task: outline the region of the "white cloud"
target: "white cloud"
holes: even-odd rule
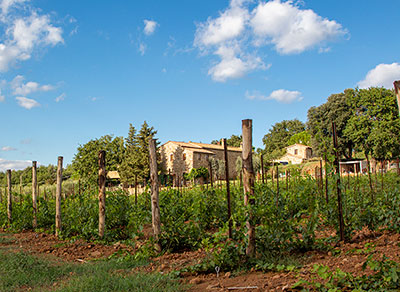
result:
[[[0,4],[1,12],[2,15],[7,15],[9,11],[9,8],[16,5],[17,4],[22,3],[28,1],[26,0],[2,0]]]
[[[377,87],[393,88],[393,82],[396,80],[400,80],[400,63],[393,63],[391,64],[379,64],[373,69],[368,72],[364,80],[361,81],[357,84],[360,88]]]
[[[8,160],[1,158],[0,159],[0,171],[4,172],[5,171],[9,169],[14,170],[22,170],[26,168],[27,167],[31,166],[32,162],[33,161],[23,160]]]
[[[209,70],[208,74],[211,75],[213,80],[219,82],[224,82],[229,79],[234,79],[243,77],[245,74],[258,68],[265,68],[265,65],[259,57],[252,56],[250,55],[238,57],[236,52],[234,48],[222,46],[214,53],[221,58],[221,61]]]
[[[19,61],[22,61],[30,59],[33,52],[37,48],[56,45],[64,42],[62,35],[62,29],[51,24],[50,15],[39,15],[34,8],[23,5],[17,5],[27,1],[19,0],[4,0],[0,3],[0,7],[2,11],[0,22],[5,28],[5,33],[1,43],[0,44],[0,71],[4,72],[8,70],[9,66]],[[27,11],[31,11],[29,16],[24,15]],[[13,13],[9,13],[11,8],[14,8]],[[23,13],[18,13],[19,8]]]
[[[197,25],[196,33],[194,42],[196,46],[203,47],[215,45],[218,45],[224,42],[235,39],[241,35],[245,29],[246,24],[247,20],[248,22],[249,14],[248,10],[242,7],[242,1],[231,1],[229,8],[220,14],[219,18],[213,19],[209,18],[205,23],[201,23]]]
[[[152,20],[144,20],[144,24],[145,26],[143,32],[144,30],[145,35],[152,35],[155,31],[155,29],[160,25],[156,22]]]
[[[147,48],[146,44],[142,43],[139,43],[139,47],[138,49],[141,55],[143,56],[145,53]]]
[[[278,102],[288,104],[292,103],[296,101],[301,101],[303,98],[300,91],[291,91],[283,89],[279,89],[272,92],[269,96],[265,96],[260,93],[261,92],[255,91],[252,94],[248,91],[246,91],[245,95],[247,99],[254,100],[275,100]]]
[[[30,81],[26,83],[23,83],[24,77],[20,75],[17,75],[10,83],[14,95],[23,95],[25,96],[31,94],[31,93],[40,91],[42,92],[46,92],[54,89],[55,87],[51,85],[41,85],[36,82],[34,82]]]
[[[1,150],[6,152],[11,151],[13,151],[17,150],[17,149],[10,146],[3,146],[1,149]]]
[[[232,78],[239,78],[254,70],[266,70],[263,60],[258,56],[258,52],[263,46],[272,45],[280,54],[287,54],[300,53],[306,50],[319,46],[319,53],[329,52],[330,48],[326,46],[327,42],[347,34],[347,30],[343,29],[341,25],[333,20],[329,20],[318,15],[314,11],[301,9],[291,1],[281,2],[280,0],[260,1],[254,9],[249,6],[255,1],[247,0],[231,0],[229,6],[215,18],[209,18],[204,22],[197,24],[194,40],[194,46],[198,48],[203,55],[217,55],[221,60],[208,71],[215,81],[223,82]],[[234,51],[227,57],[222,51]]]
[[[65,92],[64,94],[63,92],[62,94],[57,97],[56,97],[55,101],[57,102],[64,101],[64,100],[66,96]]]
[[[24,97],[16,97],[16,99],[18,102],[19,106],[20,106],[29,110],[33,108],[33,107],[37,107],[41,105],[35,100]]]
[[[5,96],[1,94],[1,88],[0,91],[0,102],[4,102],[5,100]]]
[[[347,32],[340,24],[333,20],[329,20],[318,15],[313,10],[300,10],[292,1],[282,2],[279,0],[275,0],[260,4],[254,9],[250,23],[252,29],[257,38],[257,43],[270,42],[275,45],[276,50],[282,54],[300,53],[317,45],[347,34]]]

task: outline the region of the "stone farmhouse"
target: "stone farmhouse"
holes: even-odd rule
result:
[[[301,144],[294,144],[287,147],[286,148],[286,154],[280,158],[274,161],[274,162],[283,163],[300,164],[306,160],[312,158],[312,148],[308,146]]]
[[[186,142],[168,141],[160,147],[160,151],[163,167],[166,172],[172,176],[182,178],[184,173],[189,173],[192,168],[204,167],[209,168],[209,158],[213,157],[214,159],[224,160],[224,146],[220,144],[221,145],[208,144],[191,142]],[[236,166],[235,168],[237,157],[242,156],[242,148],[236,147],[228,147],[227,148],[228,153],[229,173],[230,179],[237,178]]]

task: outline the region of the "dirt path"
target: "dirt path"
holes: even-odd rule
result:
[[[362,270],[362,266],[369,254],[374,254],[374,258],[381,259],[384,254],[390,259],[400,262],[400,235],[388,232],[374,233],[364,230],[353,237],[352,243],[341,244],[334,249],[338,252],[322,252],[314,251],[306,253],[304,259],[304,264],[300,270],[289,272],[270,272],[264,273],[255,271],[243,274],[220,273],[218,279],[216,274],[184,275],[182,281],[189,282],[192,286],[189,291],[195,292],[200,291],[294,291],[289,288],[301,278],[310,279],[312,269],[315,264],[319,264],[327,266],[333,270],[339,268],[356,276],[366,272]],[[70,241],[63,241],[50,234],[27,231],[20,233],[13,234],[11,242],[0,242],[0,246],[24,250],[34,254],[44,255],[49,254],[71,262],[84,262],[94,259],[107,257],[121,250],[134,253],[134,248],[118,243],[110,246],[91,243],[82,240]],[[206,255],[203,250],[168,254],[152,259],[151,263],[141,270],[148,271],[157,271],[165,273],[199,263]],[[250,287],[246,289],[227,289],[235,287],[240,288]]]

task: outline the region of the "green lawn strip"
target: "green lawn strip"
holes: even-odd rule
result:
[[[122,272],[112,274],[104,271],[98,271],[92,275],[88,273],[71,279],[61,287],[54,291],[61,292],[98,291],[104,292],[109,291],[134,291],[143,292],[150,291],[155,292],[159,291],[161,292],[184,291],[183,288],[178,281],[168,276],[157,273],[146,274],[144,273],[137,273],[125,274]]]
[[[156,273],[143,273],[133,272],[132,269],[136,267],[145,265],[149,262],[145,259],[135,260],[132,258],[127,259],[123,258],[115,258],[91,262],[83,264],[75,264],[63,262],[57,262],[51,258],[34,256],[24,252],[0,249],[0,291],[4,292],[11,291],[18,291],[30,289],[34,291],[167,291],[184,291],[178,281],[169,276]]]
[[[138,266],[143,266],[149,262],[145,259],[136,260],[131,257],[122,257],[88,263],[83,265],[79,265],[76,270],[76,276],[70,278],[69,281],[65,282],[54,291],[62,292],[73,291],[147,291],[184,291],[178,281],[169,276],[156,273],[147,273],[133,272],[132,269]]]
[[[57,265],[48,260],[38,258],[30,255],[24,252],[13,252],[9,250],[0,250],[0,291],[14,291],[23,287],[32,287],[48,285],[66,276],[74,270],[71,264],[65,264]]]

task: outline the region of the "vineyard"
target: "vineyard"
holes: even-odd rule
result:
[[[319,251],[327,253],[340,253],[338,230],[338,212],[336,196],[336,176],[328,167],[328,198],[322,190],[320,182],[311,176],[303,176],[293,170],[289,181],[281,180],[278,192],[277,181],[256,182],[255,186],[254,205],[245,206],[243,188],[237,183],[231,186],[232,239],[228,239],[228,218],[226,187],[196,186],[189,188],[169,188],[160,192],[159,202],[161,219],[161,234],[159,240],[164,254],[201,250],[205,251],[204,257],[196,263],[173,271],[176,276],[187,273],[214,273],[217,266],[223,273],[243,270],[262,271],[296,271],[301,267],[307,254],[311,251]],[[145,259],[159,256],[153,246],[154,240],[150,231],[152,221],[151,210],[151,196],[148,191],[140,195],[137,200],[123,191],[106,192],[106,223],[104,237],[100,238],[98,234],[99,218],[98,192],[66,195],[61,204],[62,223],[61,238],[70,240],[83,239],[87,241],[108,244],[122,243],[132,247],[134,251],[130,253],[119,253],[122,257],[130,260]],[[400,176],[396,173],[389,173],[373,175],[373,189],[369,185],[368,176],[350,176],[342,179],[340,186],[342,190],[345,242],[357,242],[357,232],[367,229],[373,234],[379,234],[383,232],[400,233]],[[3,228],[14,232],[33,229],[32,197],[13,192],[12,222],[10,224],[7,217],[7,204],[4,199],[0,206],[0,224]],[[55,233],[55,198],[49,193],[46,198],[39,196],[37,204],[37,225],[35,231]],[[399,287],[400,266],[394,262],[380,262],[382,255],[377,254],[368,261],[381,274],[392,273],[390,279],[382,277],[373,281],[375,285],[381,285],[381,291]],[[246,222],[249,214],[253,214],[251,223],[255,226],[256,246],[256,257],[246,257],[247,237]],[[343,285],[355,290],[357,281],[364,285],[372,285],[372,278],[348,279],[349,275],[343,272],[342,279],[330,278],[335,285]],[[321,286],[305,280],[301,284],[321,291],[333,283],[320,280],[326,284]]]

